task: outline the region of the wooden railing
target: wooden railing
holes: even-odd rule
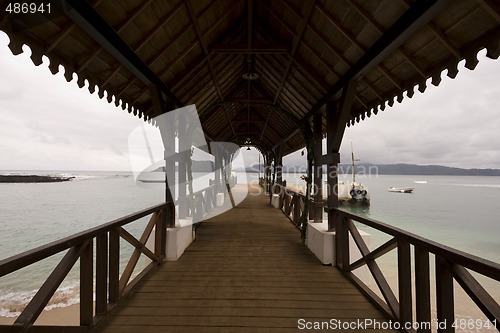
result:
[[[16,332],[86,332],[97,325],[130,291],[137,283],[153,269],[164,262],[166,255],[167,225],[169,216],[175,216],[175,202],[160,204],[51,243],[2,260],[0,260],[0,278],[60,253],[66,253],[12,325],[0,325],[0,333]],[[72,268],[79,260],[80,266],[79,272],[80,294],[80,326],[33,326],[37,319]],[[189,216],[196,216],[196,221],[201,221],[205,215],[211,211],[216,203],[215,186],[213,185],[193,194],[194,200],[190,203]],[[146,216],[151,216],[139,240],[123,228],[123,227]],[[124,269],[120,275],[120,242],[121,238],[132,245],[134,249]],[[147,256],[152,261],[132,279],[132,275],[141,255]],[[150,250],[145,244],[152,236],[154,240],[154,251]],[[94,285],[95,287],[95,304],[94,301]]]
[[[211,212],[216,205],[216,185],[212,185],[204,189],[193,193],[193,201],[191,205],[190,214],[195,221],[202,221],[205,215]]]
[[[300,227],[301,220],[303,216],[304,212],[306,197],[304,194],[292,191],[284,186],[278,184],[274,184],[271,189],[271,193],[279,196],[279,207],[290,220],[298,227]],[[311,197],[310,201],[310,205],[311,209],[309,210],[308,217],[309,220],[314,220],[314,209],[311,208],[314,207],[314,201]]]
[[[4,325],[0,327],[0,332],[18,332],[37,331],[50,332],[61,331],[57,326],[38,328],[32,326],[60,285],[75,264],[79,259],[80,265],[80,326],[70,327],[65,328],[65,332],[84,332],[98,323],[139,280],[164,259],[165,255],[166,233],[165,216],[167,205],[161,204],[121,218],[105,224],[0,261],[0,277],[11,273],[59,253],[67,251],[60,261],[38,291],[11,326]],[[133,252],[120,278],[119,272],[120,250],[120,239],[124,239],[136,248]],[[140,238],[137,239],[122,227],[148,215],[151,217]],[[141,254],[144,254],[153,261],[130,282],[131,276]],[[154,229],[155,248],[153,252],[146,247],[146,242]],[[94,241],[96,245],[95,264],[96,270],[94,275]],[[95,282],[95,314],[93,301],[94,289]]]
[[[438,332],[454,332],[456,328],[466,328],[480,329],[479,322],[456,321],[454,307],[454,280],[458,283],[490,321],[490,323],[480,322],[483,328],[489,326],[499,328],[500,318],[500,308],[498,303],[472,275],[471,271],[499,282],[500,278],[500,265],[496,263],[459,251],[378,221],[356,215],[340,209],[332,209],[332,213],[336,214],[336,243],[337,265],[379,308],[409,331],[415,331],[411,328],[419,327],[418,332],[432,332],[428,324],[433,323]],[[396,296],[375,260],[397,248],[398,288],[398,298]],[[359,222],[393,237],[375,250],[369,250],[353,221]],[[383,297],[379,297],[373,290],[359,279],[352,271],[366,264]],[[433,257],[435,266],[435,282],[436,298],[433,307],[436,311],[436,319],[431,312],[431,273],[430,266]],[[349,236],[353,239],[361,255],[361,259],[351,262],[349,255]],[[414,281],[412,281],[412,268],[414,272]],[[415,313],[413,307],[415,297]],[[415,295],[411,294],[415,289]]]

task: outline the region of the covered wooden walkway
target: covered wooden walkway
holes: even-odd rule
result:
[[[128,300],[124,301],[117,310],[111,313],[99,331],[108,332],[291,332],[308,323],[330,321],[351,321],[364,318],[385,321],[383,316],[337,269],[330,266],[323,266],[305,246],[301,245],[299,233],[280,210],[271,207],[267,197],[259,193],[258,186],[250,186],[247,198],[237,207],[203,222],[197,233],[197,238],[177,262],[169,262],[163,265],[141,284]]]

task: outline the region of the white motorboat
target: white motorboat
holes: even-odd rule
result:
[[[410,187],[389,187],[389,189],[387,189],[391,192],[406,193],[412,193],[412,192],[414,188]]]

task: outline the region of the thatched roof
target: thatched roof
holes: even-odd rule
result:
[[[62,0],[63,8],[54,5],[50,17],[33,14],[3,15],[0,19],[0,29],[10,36],[10,48],[15,55],[21,53],[23,43],[31,48],[34,65],[40,65],[43,54],[50,59],[50,69],[54,74],[63,64],[68,81],[76,72],[81,88],[87,83],[89,90],[146,120],[156,117],[151,98],[151,85],[158,87],[170,108],[196,103],[205,133],[210,140],[244,143],[248,140],[265,152],[280,144],[285,154],[302,147],[305,141],[297,127],[298,123],[310,121],[313,114],[322,112],[326,102],[337,100],[347,81],[358,79],[349,124],[365,119],[397,101],[402,101],[404,94],[411,98],[415,89],[425,91],[427,78],[432,78],[432,84],[439,84],[443,70],[449,77],[456,77],[458,63],[464,59],[471,70],[477,63],[477,52],[486,47],[488,57],[497,58],[500,52],[500,2],[496,0],[415,1],[411,0],[333,0],[313,1],[291,0],[198,0],[100,0],[96,1]]]

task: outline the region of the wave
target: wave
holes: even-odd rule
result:
[[[457,183],[450,183],[452,184],[447,184],[453,186],[470,187],[477,187],[494,188],[500,188],[500,184],[475,184]]]
[[[60,173],[59,176],[62,177],[72,178],[72,181],[81,181],[99,179],[113,179],[128,178],[132,177],[132,174],[87,174],[67,173]]]
[[[7,293],[0,292],[0,317],[18,317],[36,293],[38,290],[30,290],[32,291],[27,291],[5,292]],[[79,303],[79,291],[80,293],[79,283],[69,283],[64,283],[54,294],[50,301],[48,303],[44,310],[49,310],[66,307]]]

